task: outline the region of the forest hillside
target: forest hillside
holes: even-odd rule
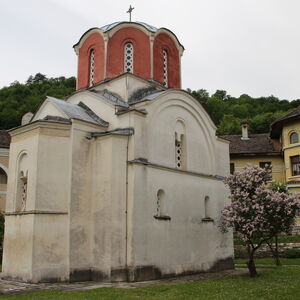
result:
[[[281,100],[273,96],[254,98],[246,94],[235,97],[229,96],[225,90],[217,90],[214,94],[210,95],[205,89],[193,90],[186,90],[197,99],[205,108],[218,128],[217,133],[221,135],[232,134],[241,134],[241,129],[240,122],[243,120],[249,120],[249,129],[251,133],[261,133],[268,132],[272,122],[286,113],[300,105],[300,99],[291,101],[285,100]],[[27,81],[23,84],[17,81],[10,84],[10,86],[0,89],[0,129],[9,129],[20,125],[22,116],[29,111],[34,113],[45,99],[47,95],[62,99],[71,94],[76,88],[76,77],[67,78],[63,77],[53,78],[48,78],[39,72],[35,75],[29,77]]]

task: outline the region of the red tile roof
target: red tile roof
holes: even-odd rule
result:
[[[275,154],[281,152],[281,146],[278,140],[269,138],[269,133],[265,133],[261,134],[250,134],[248,140],[242,140],[240,135],[231,135],[219,136],[222,138],[230,141],[230,154],[266,154],[270,153]]]

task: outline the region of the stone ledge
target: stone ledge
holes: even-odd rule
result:
[[[7,212],[6,211],[5,216],[16,216],[21,215],[38,214],[45,214],[52,215],[50,214],[59,215],[64,215],[68,214],[68,212],[56,211],[46,211],[30,210],[32,211],[28,211],[12,212]]]
[[[171,217],[166,215],[159,216],[157,215],[152,216],[156,219],[161,220],[171,220]]]

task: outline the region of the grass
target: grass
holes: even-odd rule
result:
[[[192,283],[164,286],[156,286],[133,289],[104,288],[77,292],[51,291],[1,297],[3,299],[15,299],[24,300],[28,299],[32,300],[37,299],[53,299],[57,300],[66,299],[70,299],[74,300],[81,299],[179,299],[232,300],[271,300],[285,300],[300,299],[300,267],[288,266],[283,266],[268,270],[260,271],[258,278],[251,278],[247,275],[224,278],[212,280],[208,280]]]

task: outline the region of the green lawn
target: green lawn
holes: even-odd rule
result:
[[[128,289],[104,288],[87,291],[75,292],[50,291],[3,297],[1,299],[54,299],[58,300],[63,299],[70,299],[74,300],[79,299],[179,299],[232,300],[267,300],[271,299],[278,300],[283,300],[300,299],[300,267],[296,266],[284,266],[258,272],[261,275],[257,278],[251,278],[246,275],[212,280],[201,281],[196,283],[182,284],[170,286],[157,286],[134,289]]]

